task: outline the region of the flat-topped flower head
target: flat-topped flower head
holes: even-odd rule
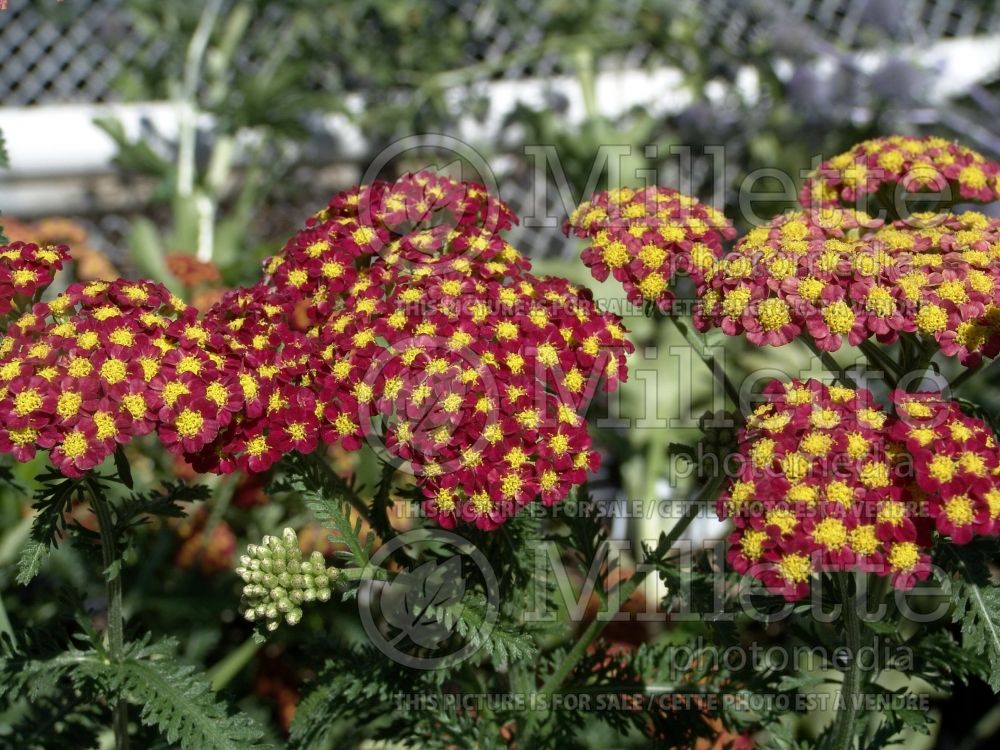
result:
[[[863,570],[892,578],[896,586],[906,587],[929,572],[929,559],[921,544],[926,535],[926,522],[914,513],[896,446],[890,441],[886,426],[891,416],[879,408],[868,391],[825,385],[815,380],[786,382],[772,381],[764,390],[764,401],[750,414],[739,438],[740,470],[720,497],[717,510],[721,519],[731,519],[736,528],[730,539],[728,558],[737,571],[760,579],[771,589],[793,600],[807,595],[813,574],[838,570]]]
[[[668,311],[674,298],[671,285],[677,272],[687,273],[698,282],[722,253],[722,241],[736,235],[732,225],[721,212],[677,191],[664,187],[654,186],[636,190],[625,188],[599,193],[575,209],[563,227],[567,235],[571,232],[591,242],[580,256],[598,281],[604,281],[610,274],[624,286],[629,300],[636,304],[655,303],[661,310]]]
[[[992,430],[982,420],[963,414],[958,403],[944,399],[940,393],[909,393],[897,391],[892,394],[897,416],[892,426],[891,437],[903,445],[912,460],[914,479],[921,490],[926,494],[928,515],[933,521],[938,532],[958,544],[968,543],[976,536],[994,536],[1000,533],[1000,453]]]
[[[780,346],[788,343],[804,332],[812,334],[823,349],[838,349],[845,337],[855,344],[864,336],[866,319],[855,314],[849,302],[850,281],[855,265],[866,268],[875,251],[866,244],[862,231],[872,230],[881,224],[860,211],[827,209],[820,212],[793,211],[784,213],[764,225],[750,230],[739,242],[733,252],[717,261],[699,288],[699,301],[694,312],[694,324],[702,331],[718,326],[728,335],[745,334],[754,344]]]
[[[489,192],[484,184],[472,181],[463,181],[426,171],[407,173],[393,181],[378,180],[337,194],[321,214],[322,218],[340,217],[356,219],[364,226],[373,228],[384,227],[394,235],[404,235],[414,230],[443,224],[460,232],[481,230],[492,233],[505,231],[518,222],[516,215],[503,201]]]
[[[557,503],[598,464],[582,413],[598,386],[610,391],[627,378],[625,356],[632,350],[619,316],[600,311],[589,293],[562,279],[534,276],[527,261],[499,234],[518,218],[480,185],[419,173],[392,184],[381,182],[342,193],[265,264],[265,278],[251,287],[232,290],[202,315],[151,282],[116,281],[74,285],[63,295],[22,313],[0,351],[0,448],[25,460],[45,448],[59,470],[74,477],[102,463],[120,443],[155,430],[164,446],[202,472],[266,471],[288,451],[312,452],[322,443],[356,451],[367,440],[413,471],[428,514],[447,527],[462,521],[493,529],[529,502]]]
[[[258,396],[248,397],[247,420],[237,421],[222,434],[234,437],[201,453],[220,456],[219,465],[231,465],[231,453],[255,456],[253,470],[288,448],[291,433],[296,444],[321,442],[355,450],[368,440],[390,461],[403,462],[417,478],[428,514],[449,526],[464,520],[491,529],[534,499],[550,504],[562,499],[597,463],[581,412],[600,382],[609,391],[626,378],[625,355],[631,349],[619,317],[599,311],[588,293],[560,279],[540,278],[530,272],[530,264],[496,231],[511,227],[517,216],[478,186],[417,174],[392,185],[380,183],[339,194],[268,263],[260,291],[290,303],[304,322],[302,385],[293,384],[283,399],[307,392],[312,400],[274,414],[309,414],[288,424],[285,437],[270,428],[272,421],[250,411]],[[268,387],[254,378],[253,390]]]
[[[37,303],[14,320],[0,349],[0,451],[11,451],[20,460],[28,460],[39,449],[47,449],[55,466],[67,476],[77,476],[104,461],[118,445],[153,430],[156,411],[162,407],[162,396],[154,391],[152,383],[168,353],[178,346],[167,332],[168,326],[188,309],[165,288],[150,281],[118,281],[75,284],[46,303]]]
[[[957,357],[963,364],[974,365],[984,356],[994,357],[1000,350],[1000,222],[978,213],[915,215],[911,220],[884,224],[854,210],[829,208],[814,212],[788,212],[749,232],[731,254],[721,259],[700,289],[694,320],[700,331],[719,326],[728,335],[745,334],[755,345],[784,345],[807,332],[822,350],[835,351],[844,344],[857,345],[872,337],[883,343],[893,343],[901,333],[916,333],[935,342],[944,354]]]
[[[824,162],[806,178],[800,193],[800,202],[803,206],[814,207],[838,204],[862,208],[868,197],[878,193],[891,201],[896,190],[900,188],[908,193],[931,193],[947,199],[950,203],[968,201],[987,203],[1000,199],[1000,164],[987,159],[975,151],[940,137],[917,137],[897,135],[867,140]]]
[[[22,309],[25,305],[29,306],[52,281],[69,257],[68,248],[64,245],[42,245],[17,241],[6,245],[0,245],[0,316],[6,315],[14,309]]]
[[[394,183],[379,181],[337,194],[327,207],[309,219],[306,227],[291,238],[279,254],[265,261],[265,285],[302,305],[309,322],[316,323],[369,287],[391,286],[395,277],[439,275],[460,280],[464,278],[499,279],[529,270],[531,264],[500,234],[518,221],[516,215],[501,201],[488,193],[481,184],[458,181],[425,172],[405,175]]]
[[[448,271],[451,263],[459,259],[478,266],[488,263],[511,249],[499,236],[519,221],[513,211],[481,183],[459,180],[429,172],[406,173],[393,182],[378,180],[340,193],[333,197],[327,207],[310,219],[309,228],[324,231],[334,228],[343,228],[362,254],[375,252],[390,263],[435,273]]]
[[[562,280],[541,278],[523,271],[513,278],[490,280],[434,275],[399,275],[387,297],[373,296],[371,305],[354,305],[330,316],[317,333],[322,360],[315,375],[319,403],[326,404],[320,429],[325,441],[370,441],[391,460],[405,462],[420,484],[426,513],[447,527],[463,521],[491,529],[536,498],[549,505],[563,499],[597,462],[581,412],[600,382],[608,390],[625,378],[624,355],[631,349],[617,316],[599,312],[588,294]]]

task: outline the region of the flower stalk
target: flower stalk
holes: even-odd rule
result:
[[[638,570],[626,581],[617,586],[613,597],[609,595],[609,611],[603,616],[595,617],[584,630],[571,649],[562,660],[558,668],[545,681],[539,691],[540,705],[549,705],[549,700],[560,688],[621,607],[629,600],[655,566],[648,562],[643,570]],[[697,516],[705,501],[714,498],[725,480],[724,475],[714,477],[707,483],[669,533],[661,538],[656,551],[664,557]],[[532,712],[528,717],[519,745],[525,747],[531,747],[531,741],[537,726],[537,714]]]
[[[120,566],[121,562],[109,503],[97,481],[90,478],[87,482],[94,512],[98,519],[107,596],[107,645],[110,658],[116,662],[121,660],[124,647],[123,589]],[[116,750],[128,750],[129,741],[127,702],[120,696],[113,706],[115,744]]]
[[[863,669],[858,656],[861,644],[860,620],[858,614],[856,597],[851,595],[850,588],[851,577],[847,574],[842,573],[837,576],[838,587],[841,594],[842,613],[844,620],[846,643],[849,661],[845,668],[841,691],[841,701],[834,725],[834,740],[831,747],[835,750],[850,750],[854,747],[855,727],[858,716],[861,697],[861,689],[864,679]]]

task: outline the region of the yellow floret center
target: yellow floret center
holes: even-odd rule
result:
[[[127,366],[125,362],[121,360],[112,358],[105,361],[100,368],[100,375],[109,384],[114,385],[123,381],[127,376]]]
[[[965,526],[971,524],[975,519],[975,511],[971,500],[965,495],[953,496],[944,502],[944,512],[949,521],[956,526]]]
[[[749,559],[755,561],[760,559],[763,554],[763,546],[768,536],[766,532],[752,529],[747,529],[740,542],[743,553]]]
[[[771,298],[763,301],[759,306],[758,311],[758,319],[765,330],[772,331],[777,330],[790,323],[791,319],[789,306],[783,300],[775,298]]]
[[[175,424],[178,433],[181,437],[188,438],[194,437],[200,433],[204,425],[204,419],[200,412],[185,407],[178,415],[176,419]]]
[[[63,453],[67,458],[72,459],[78,458],[86,453],[89,447],[89,444],[85,435],[80,430],[74,430],[66,435],[61,445],[61,449]]]
[[[809,579],[812,572],[812,567],[810,559],[806,554],[800,553],[792,553],[782,557],[777,566],[780,575],[787,583],[802,583]]]
[[[848,535],[847,530],[842,521],[836,518],[825,518],[816,525],[812,534],[814,541],[831,550],[837,550],[842,548],[848,543]]]
[[[916,544],[911,542],[900,542],[893,545],[889,552],[888,561],[893,570],[902,571],[912,570],[917,564],[919,560],[919,550]]]

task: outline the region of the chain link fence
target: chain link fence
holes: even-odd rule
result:
[[[106,102],[120,98],[114,82],[140,57],[146,65],[161,62],[168,46],[149,29],[133,24],[125,0],[9,0],[0,18],[0,47],[4,52],[4,63],[0,68],[0,92],[4,106],[73,102]],[[925,44],[944,39],[1000,34],[1000,3],[958,0],[704,0],[700,11],[710,20],[702,29],[701,40],[722,39],[732,55],[778,42],[777,36],[804,32],[817,53],[827,44],[839,49],[872,49],[891,41],[898,44]],[[563,56],[556,50],[538,57],[511,53],[539,45],[549,18],[534,0],[516,0],[510,3],[440,2],[441,20],[454,16],[469,27],[469,39],[456,63],[461,67],[492,61],[499,63],[488,67],[490,76],[512,79],[528,76],[542,77],[565,72]],[[642,45],[604,63],[608,66],[642,66],[656,51]],[[255,23],[263,33],[281,26],[281,3],[274,3],[260,13]],[[626,0],[620,4],[617,32],[626,32],[645,3]]]

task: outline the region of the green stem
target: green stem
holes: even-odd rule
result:
[[[593,643],[600,635],[623,603],[629,599],[649,572],[636,572],[631,578],[617,587],[619,594],[613,611],[609,611],[606,618],[595,618],[582,633],[572,648],[563,659],[557,670],[550,675],[543,684],[538,694],[541,705],[548,705],[548,701],[562,685]],[[528,717],[523,736],[517,746],[528,748],[533,747],[532,740],[537,722],[536,715],[533,711]],[[677,524],[684,523],[687,517],[683,517]]]
[[[861,351],[865,354],[867,360],[872,369],[880,369],[886,376],[887,381],[891,387],[895,387],[899,376],[903,374],[898,364],[894,362],[870,340],[862,341],[859,347]]]
[[[532,695],[535,689],[534,672],[531,664],[526,665],[518,663],[510,665],[508,676],[509,687],[512,694],[521,698],[527,702],[532,699]]]
[[[645,502],[656,503],[656,487],[662,473],[668,445],[669,434],[667,430],[654,428],[651,433],[646,448],[645,483],[642,496]],[[657,345],[667,349],[669,339],[667,335],[669,330],[660,319],[654,318],[653,323],[657,330]],[[659,417],[660,409],[661,393],[657,390],[657,399],[652,405],[654,419]]]
[[[385,581],[390,580],[390,574],[383,568],[370,564],[365,567],[346,568],[337,570],[337,575],[333,582],[342,581],[348,582],[371,579]]]
[[[599,115],[599,110],[597,102],[595,78],[594,73],[594,58],[590,47],[582,45],[573,52],[573,61],[584,102],[585,112],[588,119],[596,119]]]
[[[94,511],[98,519],[108,603],[107,618],[107,632],[109,653],[112,660],[117,662],[121,660],[124,648],[123,594],[119,554],[114,534],[114,527],[108,502],[100,488],[94,480],[88,483]],[[121,696],[113,705],[115,746],[117,750],[127,750],[129,744],[127,702]]]
[[[905,334],[900,339],[909,342],[909,354],[904,361],[904,369],[907,374],[914,372],[922,373],[920,378],[911,380],[908,384],[907,390],[913,392],[922,386],[924,373],[929,369],[936,351],[936,343],[932,340],[925,342],[920,340],[912,334]]]
[[[218,691],[224,688],[250,661],[264,644],[253,638],[248,638],[244,643],[230,653],[223,659],[217,663],[208,671],[212,691]]]
[[[616,587],[617,596],[609,598],[613,603],[606,615],[592,620],[563,659],[557,669],[545,680],[538,694],[542,705],[549,705],[551,697],[555,694],[619,610],[631,597],[654,567],[647,562],[645,570],[637,571],[627,580]],[[665,557],[674,544],[697,516],[705,500],[712,499],[725,480],[725,475],[711,478],[683,515],[657,546],[658,558]],[[533,746],[531,741],[537,724],[537,714],[531,711],[526,722],[523,736],[519,738],[518,746],[528,748]]]
[[[907,389],[911,392],[915,391],[923,387],[924,376],[930,368],[930,363],[933,357],[933,353],[928,354],[924,353],[919,358],[914,370],[921,373],[921,377],[917,379],[912,380]]]
[[[193,195],[195,180],[195,148],[197,97],[197,92],[202,63],[217,18],[222,8],[222,0],[209,0],[203,9],[197,26],[187,47],[182,83],[177,102],[180,110],[180,125],[177,161],[176,194],[181,197]]]
[[[804,333],[801,338],[806,344],[815,356],[819,358],[825,368],[829,371],[836,375],[843,385],[853,388],[857,388],[857,383],[834,359],[830,353],[820,349],[810,335]]]
[[[692,330],[687,326],[681,323],[677,317],[672,315],[666,316],[683,336],[694,351],[709,369],[715,379],[720,383],[729,399],[738,410],[740,406],[740,399],[738,390],[726,374],[724,367],[718,366],[715,357],[706,351],[703,342],[699,341]]]
[[[857,611],[857,602],[853,600],[850,594],[849,578],[848,574],[840,574],[838,578],[841,595],[842,612],[844,619],[849,662],[844,673],[841,691],[841,706],[834,721],[832,750],[850,750],[854,747],[855,727],[859,711],[860,692],[864,675],[858,657],[861,644],[860,620]]]
[[[909,371],[910,364],[913,360],[913,337],[905,333],[900,336],[901,361],[900,366],[904,373]]]
[[[17,639],[6,611],[3,601],[2,596],[0,596],[0,633],[6,633],[10,639],[12,644],[16,647],[17,643]]]
[[[967,368],[953,380],[949,384],[949,390],[953,391],[957,391],[959,387],[976,374],[982,368],[982,362],[974,367]]]

